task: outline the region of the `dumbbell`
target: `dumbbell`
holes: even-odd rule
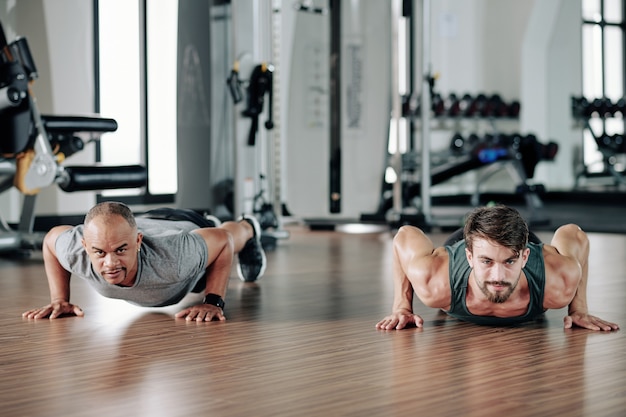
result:
[[[474,101],[476,110],[474,115],[479,116],[483,116],[484,118],[485,113],[487,110],[487,106],[488,100],[486,95],[482,93],[481,93],[476,96],[476,97]]]
[[[599,145],[606,149],[608,149],[616,153],[624,153],[626,150],[626,145],[624,139],[624,135],[620,134],[609,135],[605,133],[599,137],[600,144]]]
[[[605,97],[601,97],[603,98],[598,98],[594,99],[591,103],[591,112],[592,114],[596,113],[598,117],[603,118],[610,114],[610,109],[611,111],[612,104],[610,99]]]
[[[550,142],[544,145],[542,144],[541,154],[541,158],[542,160],[551,161],[555,158],[558,152],[559,147],[557,143],[553,142]]]
[[[491,96],[490,101],[492,108],[492,113],[494,117],[504,117],[508,116],[508,106],[497,93]]]
[[[462,96],[460,103],[460,113],[462,116],[469,117],[473,116],[476,112],[476,107],[474,98],[469,94],[467,93]]]
[[[507,106],[507,111],[506,109],[507,116],[511,118],[515,118],[519,117],[521,106],[520,102],[516,100],[512,100]]]
[[[461,113],[461,101],[457,96],[455,93],[450,93],[447,100],[448,101],[447,106],[447,112],[450,117],[458,117]]]
[[[622,134],[614,134],[612,137],[613,144],[616,151],[616,152],[621,153],[626,153],[626,142],[624,139],[624,135]]]
[[[435,117],[439,117],[444,115],[445,113],[445,104],[443,99],[440,94],[437,93],[433,95],[432,100],[431,107]]]
[[[478,145],[480,144],[481,140],[479,136],[475,133],[471,133],[466,139],[466,142],[469,149],[473,149]]]
[[[453,154],[461,154],[464,152],[464,148],[466,144],[464,137],[458,132],[453,135],[451,139],[450,145],[449,147]]]
[[[623,116],[621,117],[626,117],[626,100],[623,96],[622,98],[618,99],[613,106],[613,113],[615,116],[615,113],[619,113]]]
[[[585,97],[580,97],[572,96],[571,99],[572,112],[572,116],[577,119],[586,118],[590,116],[589,109],[589,103]]]

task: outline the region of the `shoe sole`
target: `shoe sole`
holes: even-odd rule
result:
[[[254,239],[256,239],[258,244],[261,248],[262,262],[261,270],[255,279],[246,279],[243,274],[240,263],[237,266],[237,270],[239,278],[244,282],[254,282],[263,276],[266,269],[267,260],[261,243],[261,229],[257,219],[251,216],[243,215],[245,216],[241,216],[240,220],[246,220],[250,224],[251,224],[254,230]]]

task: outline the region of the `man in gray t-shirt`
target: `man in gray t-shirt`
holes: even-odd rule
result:
[[[86,280],[97,292],[106,297],[121,299],[140,306],[157,307],[175,304],[190,292],[203,292],[205,296],[203,303],[182,310],[175,316],[198,321],[224,320],[224,299],[234,255],[239,254],[238,272],[241,279],[248,282],[257,280],[264,273],[266,261],[260,242],[260,226],[253,216],[244,216],[237,222],[231,221],[220,224],[216,218],[213,224],[194,212],[187,210],[162,209],[154,211],[155,216],[135,217],[126,205],[116,202],[104,202],[93,207],[87,214],[83,226],[55,226],[46,235],[43,246],[44,263],[51,294],[51,304],[23,313],[26,318],[55,318],[66,314],[82,316],[84,311],[69,301],[69,282],[72,275]]]

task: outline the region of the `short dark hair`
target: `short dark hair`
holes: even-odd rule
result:
[[[472,253],[473,247],[473,239],[477,238],[484,238],[510,249],[518,256],[523,250],[527,246],[529,233],[528,225],[517,210],[503,205],[476,208],[469,213],[466,220],[464,230],[464,237],[467,249]]]
[[[98,204],[91,208],[86,215],[84,221],[85,225],[89,224],[94,218],[101,216],[106,216],[119,215],[125,219],[131,227],[135,228],[137,227],[134,215],[128,206],[122,203],[113,201],[106,201]]]

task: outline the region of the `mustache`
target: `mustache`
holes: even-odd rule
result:
[[[112,273],[120,271],[125,271],[126,269],[126,267],[120,267],[116,268],[111,268],[103,270],[102,269],[102,273]]]
[[[488,281],[484,284],[491,285],[502,286],[506,287],[510,287],[513,285],[509,282],[505,281]]]

